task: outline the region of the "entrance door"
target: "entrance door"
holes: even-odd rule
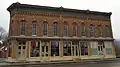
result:
[[[18,59],[20,60],[24,60],[26,57],[26,46],[22,44],[18,46]]]
[[[79,50],[78,45],[79,47],[79,42],[77,41],[73,41],[72,44],[72,52],[73,56],[79,56]]]
[[[73,56],[78,56],[78,45],[73,45],[72,48],[72,52]]]

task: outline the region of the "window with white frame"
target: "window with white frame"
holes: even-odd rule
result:
[[[54,29],[54,36],[58,36],[58,23],[56,22],[55,21],[53,25]]]
[[[102,29],[101,25],[98,25],[98,37],[102,37]]]
[[[92,24],[90,24],[90,37],[94,37],[94,25]]]
[[[72,28],[73,32],[73,36],[77,36],[77,27],[78,27],[76,22],[74,22],[73,25],[73,30]]]
[[[37,23],[38,22],[34,21],[32,23],[32,35],[36,35],[37,32],[36,27]]]
[[[67,22],[64,22],[64,27],[63,32],[63,36],[68,36],[68,26]]]
[[[48,34],[48,24],[45,20],[45,22],[43,22],[43,35],[47,36]]]
[[[111,26],[107,25],[105,26],[106,36],[106,37],[110,37],[110,27]]]
[[[25,22],[22,22],[21,27],[21,35],[25,35],[26,30],[26,26]]]
[[[81,32],[82,36],[86,36],[86,34],[85,23],[81,23]]]

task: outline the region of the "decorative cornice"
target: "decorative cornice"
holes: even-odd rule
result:
[[[71,9],[61,7],[57,7],[43,6],[33,5],[27,4],[23,4],[16,2],[18,3],[14,3],[7,8],[8,11],[11,12],[13,11],[11,10],[17,9],[17,10],[22,9],[26,10],[24,9],[29,10],[27,9],[32,10],[30,9],[37,11],[42,10],[46,10],[53,11],[61,13],[62,12],[67,12],[76,13],[80,14],[78,13],[89,14],[100,15],[109,16],[113,13],[109,12],[110,13],[105,12],[101,12],[95,11],[85,10]]]
[[[14,12],[11,13],[11,17],[17,14],[22,15],[36,16],[40,16],[53,17],[60,17],[60,14],[57,14],[49,12],[30,12],[22,11],[18,11],[16,12],[12,13]],[[109,20],[111,19],[102,18],[98,17],[98,18],[94,16],[93,17],[79,16],[66,15],[62,15],[62,18],[70,18],[77,19],[88,20],[86,19],[93,20]]]

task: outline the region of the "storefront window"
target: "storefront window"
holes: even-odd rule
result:
[[[98,47],[97,42],[90,42],[91,48],[91,54],[94,55],[98,55]]]
[[[98,47],[99,55],[103,55],[104,53],[104,47],[105,49],[104,42],[102,41],[98,41]]]
[[[107,55],[111,55],[112,53],[112,43],[108,41],[109,42],[105,42],[105,46],[106,52]]]
[[[59,56],[59,41],[53,40],[55,41],[51,41],[51,56]]]
[[[64,41],[63,52],[65,57],[66,56],[71,56],[71,43],[68,41]]]
[[[30,57],[39,57],[40,55],[40,43],[36,41],[32,41],[31,44],[30,53]]]
[[[42,56],[48,56],[48,41],[42,41]]]
[[[81,50],[81,55],[88,55],[88,47],[87,42],[80,42]]]

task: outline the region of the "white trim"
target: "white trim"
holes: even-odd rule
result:
[[[26,36],[24,35],[19,35],[24,37]]]
[[[53,38],[57,38],[60,39],[58,38],[69,39],[84,39],[82,38],[87,39],[91,39],[89,40],[94,39],[98,39],[111,40],[115,40],[112,38],[102,38],[104,37],[98,38],[89,38],[85,36],[81,37],[74,37],[76,38],[72,37],[61,37],[57,36],[49,37],[43,37],[35,36],[37,37],[29,36],[22,37],[20,36],[10,36],[10,38],[49,38],[47,39],[51,38],[55,39]]]
[[[36,35],[31,35],[34,36],[38,36]]]

